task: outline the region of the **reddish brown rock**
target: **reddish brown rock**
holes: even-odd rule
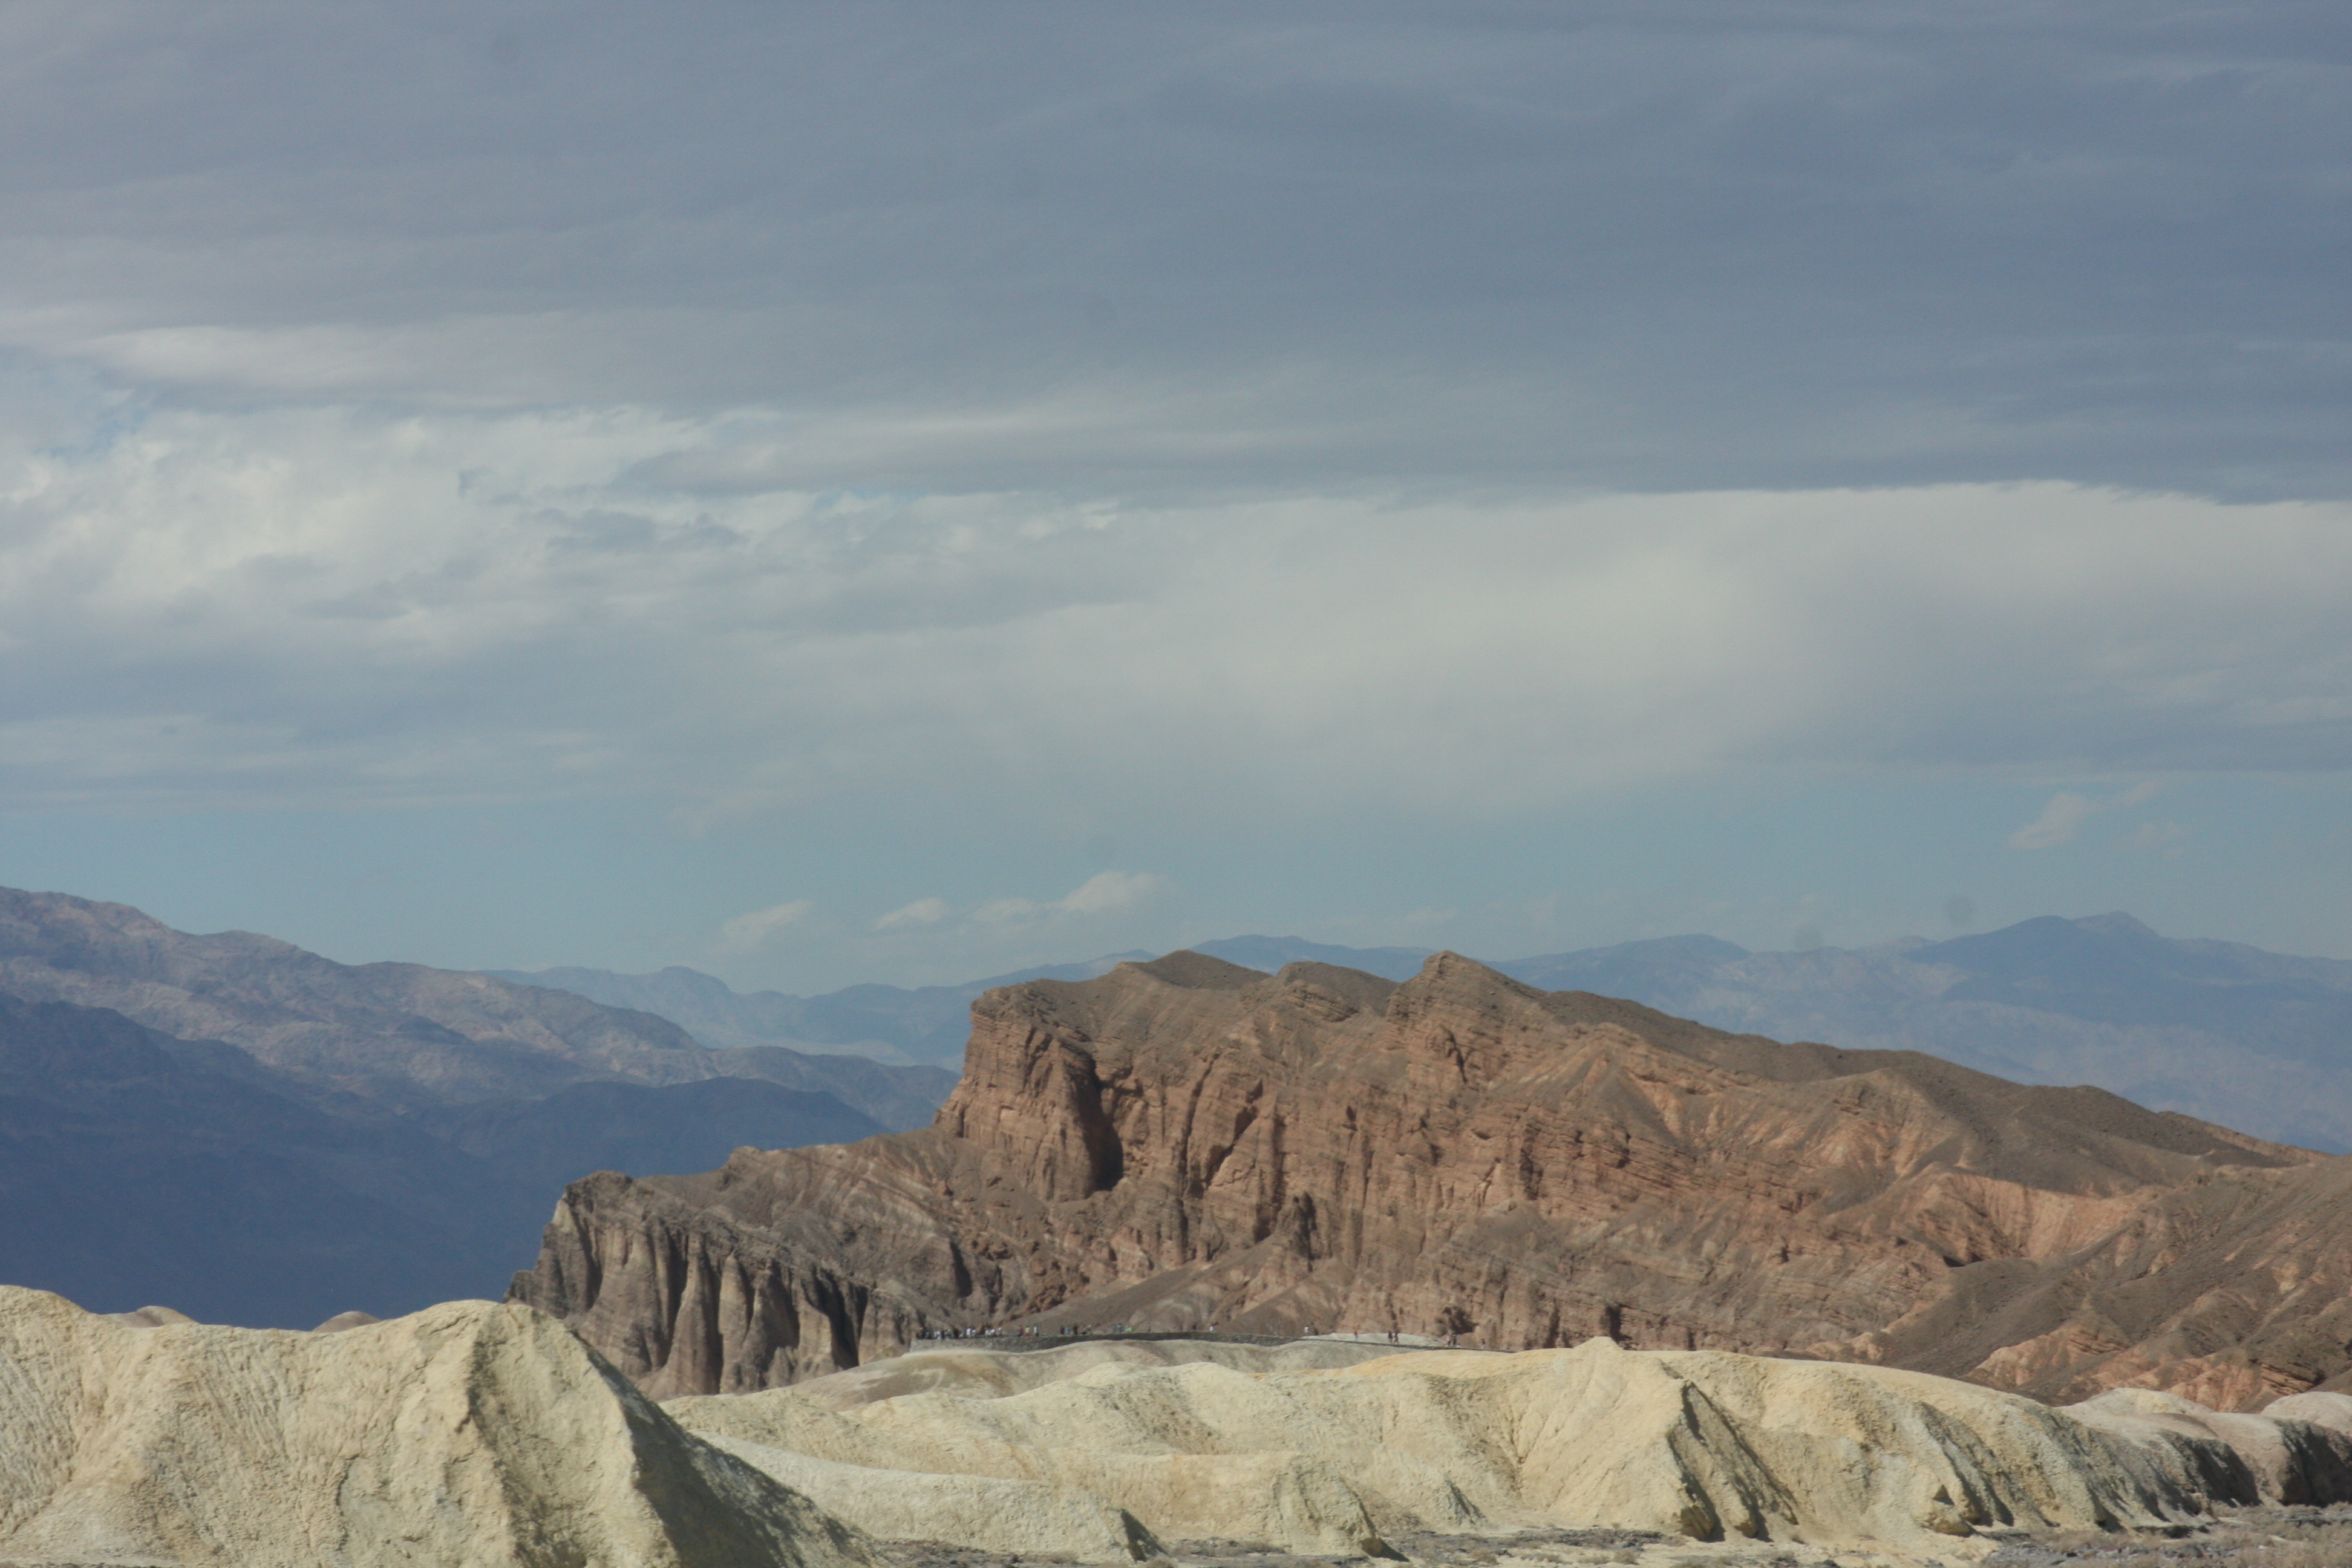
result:
[[[980,999],[963,1080],[930,1130],[829,1148],[738,1152],[719,1173],[631,1182],[607,1173],[572,1185],[514,1296],[562,1315],[656,1394],[769,1387],[898,1350],[918,1331],[1009,1321],[1276,1331],[1396,1328],[1517,1350],[1607,1334],[1637,1348],[1708,1347],[1895,1363],[2067,1398],[2125,1381],[2156,1383],[2230,1406],[2325,1384],[2352,1363],[2344,1239],[2352,1166],[2090,1090],[2020,1086],[1914,1053],[1857,1052],[1725,1034],[1587,993],[1541,994],[1449,953],[1402,986],[1354,972],[1299,963],[1273,977],[1181,952],[1081,984],[1031,982]]]

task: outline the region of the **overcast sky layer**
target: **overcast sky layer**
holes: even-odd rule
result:
[[[1696,929],[1768,947],[2127,908],[2167,931],[2352,957],[2352,20],[2339,3],[1321,5],[0,5],[0,880],[134,901],[183,926],[261,928],[353,959],[709,967],[749,985],[938,979],[1255,929],[1508,954]]]

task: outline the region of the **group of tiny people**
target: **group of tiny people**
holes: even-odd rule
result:
[[[1049,1332],[1034,1325],[988,1325],[958,1330],[930,1329],[923,1330],[919,1337],[924,1340],[983,1337],[1040,1337]],[[1124,1323],[1092,1330],[1072,1325],[1065,1325],[1050,1331],[1051,1335],[1058,1337],[1088,1333],[1127,1333],[1132,1331]]]
[[[959,1329],[923,1329],[918,1338],[928,1341],[970,1338],[1009,1337],[1059,1337],[1108,1334],[1123,1335],[1137,1331],[1128,1323],[1092,1328],[1077,1325],[1063,1325],[1048,1330],[1034,1325],[986,1325]],[[1381,1338],[1378,1331],[1368,1334],[1360,1331],[1334,1331],[1332,1336],[1358,1340]],[[1459,1334],[1450,1332],[1443,1336],[1443,1343],[1449,1348],[1459,1348]],[[1389,1343],[1400,1343],[1400,1331],[1392,1326],[1384,1332]],[[1299,1336],[1307,1338],[1317,1337],[1317,1329],[1310,1323],[1303,1325]],[[1204,1331],[1188,1331],[1215,1333],[1216,1326],[1213,1323]]]

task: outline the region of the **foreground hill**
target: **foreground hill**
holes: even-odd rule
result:
[[[1296,1562],[1287,1553],[1462,1564],[1541,1568],[1597,1560],[1687,1568],[1686,1537],[1723,1542],[1702,1560],[1731,1568],[1830,1568],[1830,1547],[1905,1565],[1980,1558],[1994,1538],[2031,1530],[2198,1529],[2224,1506],[2352,1499],[2351,1399],[2299,1395],[2258,1416],[2221,1417],[2165,1395],[2121,1392],[2069,1410],[1916,1373],[1699,1352],[1628,1352],[1603,1341],[1538,1352],[1378,1354],[1360,1345],[1101,1345],[1020,1355],[945,1347],[792,1390],[654,1405],[560,1324],[521,1307],[465,1301],[335,1332],[284,1333],[89,1315],[56,1295],[0,1288],[0,1563],[188,1568],[879,1568],[887,1562]]]
[[[2326,1384],[2352,1365],[2352,1165],[2087,1089],[2021,1086],[1916,1053],[1852,1051],[1727,1034],[1588,993],[1542,993],[1455,955],[1439,953],[1405,984],[1311,963],[1270,976],[1192,952],[1076,983],[1029,982],[978,1001],[964,1079],[932,1129],[847,1146],[738,1154],[709,1175],[574,1183],[511,1297],[555,1312],[657,1393],[773,1387],[887,1353],[928,1328],[1008,1321],[1265,1329],[1404,1327],[1517,1350],[1605,1336],[1638,1348],[1721,1349],[1896,1363],[2067,1399],[2128,1381],[2240,1407]]]
[[[467,1301],[336,1334],[290,1334],[190,1324],[139,1328],[84,1313],[55,1295],[0,1288],[0,1560],[18,1564],[150,1564],[162,1568],[555,1568],[559,1564],[643,1564],[649,1568],[881,1568],[866,1540],[770,1478],[688,1434],[617,1378],[562,1327],[527,1311]]]
[[[1785,1566],[1790,1543],[1892,1552],[1916,1564],[1978,1556],[1956,1538],[2080,1523],[2178,1531],[2210,1506],[2352,1500],[2352,1397],[2298,1394],[2257,1416],[2219,1415],[2169,1395],[2122,1389],[2063,1409],[1919,1373],[1706,1352],[1631,1352],[1598,1338],[1575,1348],[1496,1354],[1300,1342],[1276,1348],[1121,1341],[1013,1355],[956,1343],[780,1391],[670,1399],[664,1407],[683,1426],[878,1536],[919,1533],[1028,1557],[1119,1558],[1138,1545],[1241,1536],[1305,1557],[1415,1545],[1422,1562],[1478,1563],[1480,1555],[1426,1552],[1427,1536],[1571,1524],[1759,1545]]]

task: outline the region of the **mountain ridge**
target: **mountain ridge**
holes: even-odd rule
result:
[[[1990,932],[1932,942],[1913,937],[1868,948],[1757,952],[1709,935],[1674,936],[1492,962],[1491,968],[1548,989],[1582,989],[1622,996],[1732,1031],[1822,1039],[1858,1048],[1917,1049],[2012,1079],[2048,1083],[2090,1082],[2133,1099],[2285,1141],[2340,1152],[2352,1143],[2352,962],[2278,954],[2243,944],[2164,937],[2121,912],[2080,918],[2039,917]],[[908,989],[867,984],[811,997],[754,994],[796,1008],[797,1024],[823,1049],[886,1049],[911,1058],[959,1061],[971,1000],[993,986],[1037,978],[1084,979],[1139,955],[1121,952],[1078,964],[1042,966],[961,984]],[[1428,949],[1352,949],[1291,937],[1244,936],[1198,943],[1191,950],[1270,972],[1294,961],[1326,962],[1402,981],[1417,971]],[[652,994],[619,984],[645,978],[572,970],[541,974],[602,974],[587,994],[659,1008]],[[718,978],[676,968],[667,972],[734,995]]]
[[[1480,1345],[1517,1349],[1603,1335],[1639,1348],[1713,1348],[1909,1364],[2053,1397],[2078,1397],[2130,1376],[2232,1406],[2326,1384],[2352,1358],[2346,1258],[2279,1240],[2327,1207],[2352,1165],[2082,1088],[2015,1084],[1924,1054],[1860,1050],[1731,1034],[1591,993],[1545,993],[1454,954],[1434,954],[1408,983],[1306,963],[1270,975],[1182,952],[1082,983],[1027,982],[981,999],[964,1079],[931,1129],[846,1146],[738,1153],[704,1175],[575,1182],[509,1296],[561,1316],[656,1394],[733,1391],[786,1384],[886,1353],[928,1328],[1076,1321],[1294,1332],[1312,1324],[1474,1334]],[[2235,1291],[2181,1302],[2158,1284],[2166,1258],[2203,1258],[2235,1217],[2261,1219]]]
[[[566,995],[413,965],[343,965],[254,933],[182,934],[127,906],[0,889],[0,1279],[123,1310],[162,1300],[213,1321],[302,1328],[350,1308],[387,1315],[451,1298],[492,1295],[524,1260],[564,1184],[589,1170],[698,1170],[740,1145],[849,1141],[930,1117],[941,1078],[854,1058],[805,1058],[772,1047],[724,1055],[705,1051],[673,1023]],[[870,1117],[829,1091],[836,1086],[883,1111]]]
[[[499,1100],[543,1098],[581,1081],[616,1080],[656,1086],[730,1077],[767,1079],[792,1089],[837,1093],[851,1105],[866,1100],[886,1127],[922,1121],[937,1100],[912,1110],[929,1091],[946,1092],[938,1072],[808,1057],[774,1046],[750,1051],[711,1051],[672,1020],[473,971],[449,971],[406,963],[341,964],[275,938],[247,932],[182,933],[131,906],[0,888],[0,994],[111,1009],[174,1038],[225,1042],[283,1078],[279,1088],[343,1114],[371,1115]]]

